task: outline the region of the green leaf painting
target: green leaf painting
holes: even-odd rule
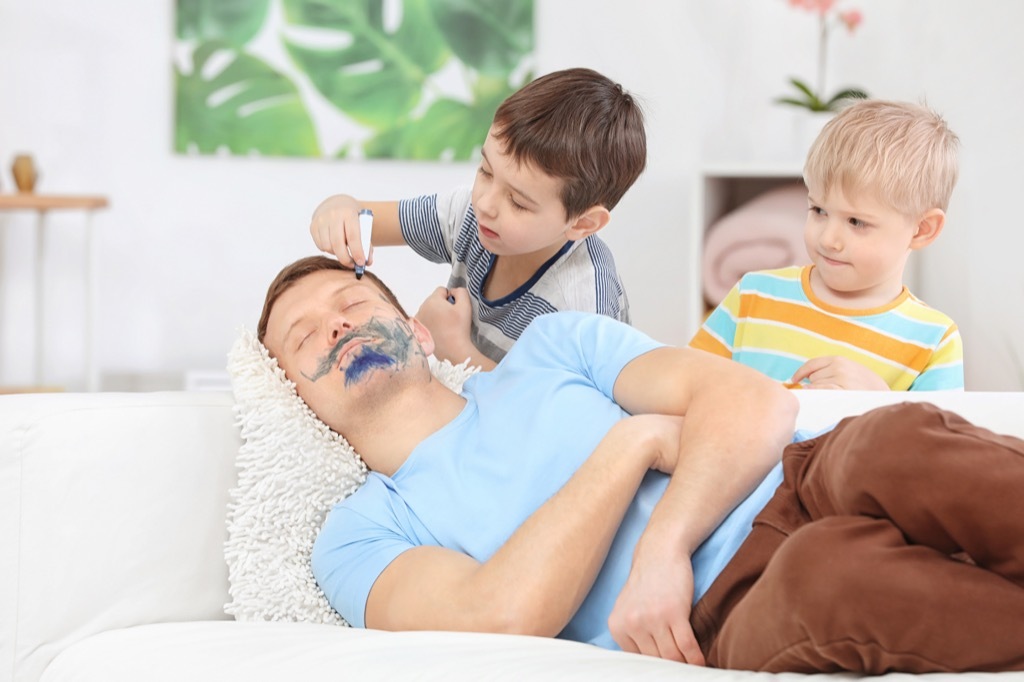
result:
[[[195,39],[203,40],[208,39],[226,42],[238,48],[253,38],[266,20],[270,0],[177,0],[176,32],[178,40]]]
[[[205,42],[193,53],[194,67],[190,73],[177,72],[175,149],[179,152],[195,151],[208,155],[226,148],[231,154],[247,155],[255,152],[266,155],[319,155],[319,148],[311,120],[291,81],[256,58],[237,52],[225,43]],[[224,64],[222,69],[216,69],[217,59]]]
[[[533,38],[533,0],[176,0],[177,17],[175,150],[182,153],[217,153],[417,160],[469,160],[477,154],[499,103],[532,78]]]
[[[319,92],[335,106],[359,122],[376,130],[386,130],[407,119],[423,95],[423,88],[429,74],[439,69],[452,55],[430,17],[427,0],[405,0],[399,24],[388,33],[381,13],[382,3],[371,0],[283,0],[289,27],[331,29],[350,38],[337,47],[319,48],[306,47],[294,40],[286,39],[285,44],[293,60],[308,76]]]
[[[440,0],[430,3],[434,18],[451,49],[461,61],[483,73],[498,77],[504,76],[514,69],[533,48],[532,2],[481,2],[477,0]]]

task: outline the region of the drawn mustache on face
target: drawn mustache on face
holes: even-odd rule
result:
[[[367,323],[341,336],[331,350],[318,360],[316,370],[310,375],[302,373],[305,378],[314,382],[327,375],[338,363],[338,359],[346,345],[354,341],[365,340],[363,344],[354,351],[355,357],[345,370],[337,368],[346,375],[345,386],[363,379],[372,369],[399,368],[406,366],[415,347],[411,327],[403,320],[382,320],[372,317]]]

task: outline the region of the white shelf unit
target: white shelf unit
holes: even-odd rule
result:
[[[795,182],[802,182],[802,169],[794,166],[766,166],[722,165],[705,167],[698,173],[696,189],[694,193],[694,212],[690,234],[691,241],[689,250],[692,260],[688,269],[689,281],[688,285],[690,318],[687,322],[687,341],[698,330],[708,310],[703,297],[702,270],[705,236],[709,227],[725,214],[758,195],[770,189]]]

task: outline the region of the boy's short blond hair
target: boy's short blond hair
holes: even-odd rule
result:
[[[804,179],[810,193],[820,201],[836,186],[850,199],[865,194],[905,215],[915,216],[934,208],[946,211],[958,176],[958,138],[941,117],[927,107],[910,103],[879,100],[862,100],[844,109],[827,123],[811,147],[804,168]]]

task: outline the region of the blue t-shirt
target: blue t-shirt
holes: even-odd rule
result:
[[[557,492],[586,460],[613,424],[627,415],[612,397],[614,382],[627,362],[662,345],[627,325],[602,315],[564,312],[537,317],[495,370],[470,377],[462,389],[467,404],[458,417],[422,442],[392,477],[371,473],[363,487],[332,509],[315,543],[312,558],[313,573],[333,607],[352,625],[363,627],[367,597],[378,576],[403,550],[422,545],[443,546],[466,554],[485,563],[532,513]],[[607,558],[589,594],[559,637],[617,648],[607,628],[607,619],[629,573],[633,550],[667,484],[670,477],[654,470],[647,473],[614,539]],[[700,598],[749,533],[752,521],[781,481],[781,466],[777,466],[755,491],[734,510],[693,556],[695,600]]]

